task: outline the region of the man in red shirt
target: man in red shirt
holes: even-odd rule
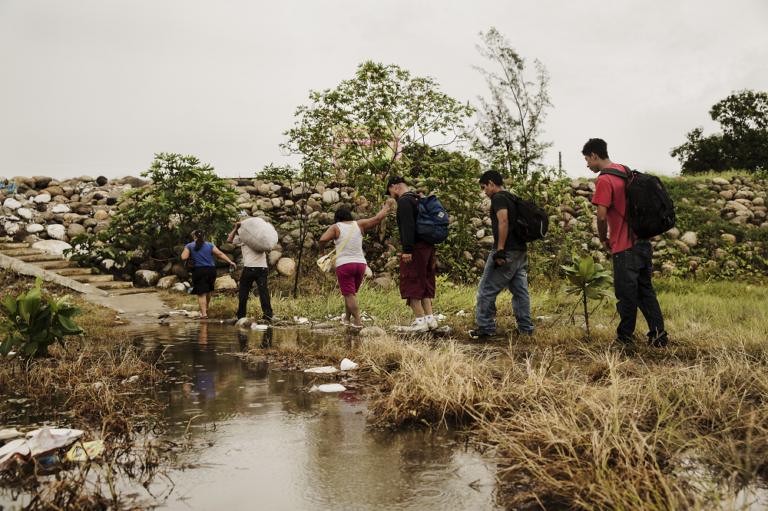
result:
[[[621,165],[615,164],[609,159],[606,142],[601,139],[592,138],[584,146],[582,152],[590,170],[601,175],[596,179],[596,188],[592,203],[597,206],[597,219],[598,235],[603,248],[611,254],[613,262],[615,295],[618,300],[617,307],[620,318],[616,341],[611,345],[611,349],[620,350],[633,343],[638,307],[643,314],[650,330],[647,334],[649,346],[664,348],[668,346],[668,339],[661,310],[651,280],[653,270],[652,261],[652,247],[648,239],[636,239],[627,219],[625,180],[617,176],[602,173],[605,168],[614,168],[624,172],[629,172]]]

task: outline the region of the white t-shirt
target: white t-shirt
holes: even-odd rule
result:
[[[262,252],[257,252],[244,243],[239,236],[235,236],[233,240],[234,245],[241,247],[243,255],[244,267],[253,267],[266,268],[268,267],[266,253]]]
[[[340,232],[340,236],[335,239],[335,244],[338,249],[335,265],[338,267],[350,263],[359,263],[366,264],[366,261],[362,246],[363,236],[357,223],[353,222],[348,224],[341,222],[336,224],[339,228]]]

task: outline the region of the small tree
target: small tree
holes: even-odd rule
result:
[[[66,350],[65,336],[77,336],[82,337],[86,334],[83,329],[75,324],[72,318],[83,313],[83,309],[74,307],[65,302],[70,296],[65,296],[57,300],[49,298],[47,305],[41,307],[41,280],[38,276],[33,288],[15,298],[9,295],[0,305],[7,319],[0,324],[0,331],[6,332],[6,336],[0,345],[0,355],[7,356],[14,349],[16,353],[16,358],[28,358],[47,355],[49,347],[57,341]]]
[[[369,61],[359,65],[355,78],[343,81],[336,89],[320,92],[310,91],[311,106],[302,106],[296,109],[296,126],[284,134],[289,138],[281,147],[285,153],[302,155],[302,168],[310,167],[333,170],[339,182],[345,179],[373,204],[381,203],[388,176],[392,174],[410,176],[414,167],[428,165],[426,160],[412,158],[415,146],[436,148],[449,145],[466,137],[464,123],[475,111],[471,106],[462,104],[438,90],[438,84],[431,78],[412,77],[410,73],[395,65],[384,65]]]
[[[203,165],[193,156],[182,156],[177,154],[159,153],[148,171],[142,173],[142,177],[150,177],[154,183],[149,187],[130,190],[124,193],[118,204],[118,212],[112,219],[108,228],[97,235],[87,233],[74,238],[73,245],[80,245],[80,250],[72,250],[73,259],[86,260],[93,254],[114,259],[120,266],[132,256],[129,252],[140,247],[150,248],[156,240],[167,250],[169,258],[173,255],[176,247],[188,241],[196,229],[202,229],[210,239],[224,239],[237,215],[235,190],[214,173],[214,168],[207,164]]]
[[[575,255],[573,255],[573,266],[562,266],[571,285],[565,288],[566,294],[575,296],[579,300],[580,298],[583,304],[587,338],[589,341],[590,335],[589,314],[587,304],[588,299],[602,299],[606,297],[615,298],[613,294],[605,288],[613,285],[613,278],[610,272],[605,270],[602,265],[595,263],[592,257],[587,257],[581,258]]]
[[[479,32],[485,46],[475,45],[479,53],[499,66],[501,72],[488,71],[478,66],[472,66],[484,76],[491,93],[490,102],[478,95],[481,104],[477,126],[481,135],[475,135],[473,140],[477,151],[486,161],[501,160],[508,171],[504,175],[511,176],[511,171],[519,159],[521,173],[527,174],[530,166],[541,160],[547,148],[552,146],[552,142],[541,142],[537,139],[543,132],[542,127],[547,108],[552,106],[547,91],[549,76],[545,66],[535,59],[536,83],[527,80],[525,76],[525,60],[511,46],[510,42],[493,27],[485,34]]]
[[[744,169],[750,172],[765,172],[768,168],[768,93],[744,90],[739,92],[735,92],[713,106],[709,113],[712,119],[720,124],[722,132],[704,137],[702,127],[696,128],[686,135],[688,140],[683,144],[671,150],[670,155],[678,158],[682,166],[682,173],[688,175],[712,171],[723,171],[733,169]]]
[[[296,217],[300,233],[298,243],[297,269],[295,274],[293,295],[295,299],[298,295],[298,289],[302,267],[302,262],[305,242],[310,231],[310,220],[313,216],[314,210],[309,206],[308,201],[311,191],[322,179],[329,176],[323,169],[311,166],[304,167],[300,170],[287,166],[281,167],[270,164],[257,175],[257,179],[287,183],[292,188],[291,197],[292,205],[290,210]]]

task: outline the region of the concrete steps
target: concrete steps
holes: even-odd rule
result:
[[[0,238],[0,254],[12,259],[4,259],[10,266],[14,265],[13,259],[35,266],[40,269],[60,276],[69,279],[70,287],[74,286],[82,291],[82,287],[76,286],[72,281],[105,291],[113,295],[152,293],[156,292],[156,288],[134,288],[132,282],[122,281],[116,281],[114,275],[93,273],[92,269],[79,267],[76,262],[64,260],[61,255],[53,255],[40,250],[29,248],[29,243],[15,243],[9,238]]]
[[[60,268],[48,270],[54,273],[64,276],[71,277],[75,275],[91,275],[93,271],[89,268],[72,267],[74,268]]]
[[[114,276],[110,274],[91,274],[87,275],[73,275],[69,277],[74,280],[85,283],[99,282],[100,283],[105,282],[109,282],[114,281]]]

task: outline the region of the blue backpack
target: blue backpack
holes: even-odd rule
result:
[[[421,198],[417,198],[418,204],[418,210],[416,222],[416,228],[418,236],[424,241],[433,245],[441,243],[447,239],[449,235],[449,217],[445,209],[434,194]]]

